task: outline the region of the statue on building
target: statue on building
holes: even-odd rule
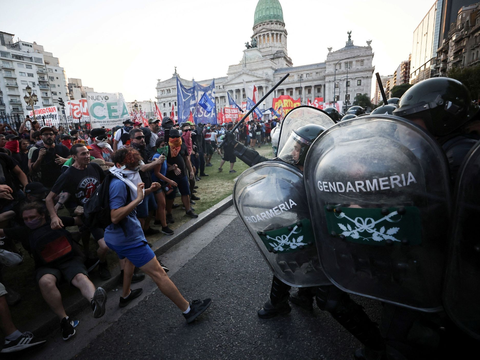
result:
[[[253,38],[251,42],[251,48],[257,48],[257,42],[256,38]]]
[[[351,46],[353,46],[353,41],[351,39],[351,35],[352,31],[349,31],[347,32],[348,36],[348,41],[346,43],[346,47]]]
[[[253,48],[252,47],[249,42],[247,42],[246,41],[245,46],[247,49]]]

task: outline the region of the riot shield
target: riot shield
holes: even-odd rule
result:
[[[256,165],[243,172],[239,177],[235,185],[233,195],[236,210],[251,234],[260,251],[277,277],[286,284],[296,287],[306,287],[330,284],[329,280],[325,277],[318,262],[318,256],[313,235],[303,181],[303,176],[299,170],[294,167],[279,161],[268,161]]]
[[[459,178],[456,184],[453,227],[450,243],[447,272],[444,290],[444,304],[446,311],[459,327],[476,339],[480,339],[480,239],[477,229],[477,222],[480,218],[480,188],[478,184],[480,177],[480,143],[477,143],[466,158],[458,174]]]
[[[328,115],[320,109],[308,106],[300,106],[291,110],[286,116],[281,125],[280,136],[278,146],[277,154],[280,154],[283,147],[292,133],[292,131],[306,125],[319,125],[325,129],[327,129],[334,125],[335,123]]]
[[[312,145],[307,155],[304,167],[307,194],[320,262],[328,278],[342,290],[352,293],[427,312],[441,311],[442,280],[445,267],[445,257],[450,212],[448,165],[442,150],[428,134],[414,125],[398,117],[383,115],[374,115],[342,122],[324,132]]]

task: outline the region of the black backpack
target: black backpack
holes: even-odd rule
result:
[[[104,229],[112,223],[111,218],[111,214],[109,194],[109,190],[111,179],[115,176],[109,171],[108,171],[103,181],[84,205],[85,224],[90,228],[102,228]]]

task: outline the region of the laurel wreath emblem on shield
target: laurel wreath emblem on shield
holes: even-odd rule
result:
[[[376,228],[376,225],[384,221],[393,223],[400,222],[402,218],[402,216],[398,219],[391,219],[396,215],[398,215],[398,211],[394,211],[376,221],[372,218],[365,218],[357,217],[353,219],[349,217],[343,212],[334,215],[339,219],[346,219],[355,225],[355,229],[349,224],[337,223],[338,227],[343,231],[341,235],[355,239],[359,239],[367,241],[371,240],[376,241],[382,241],[389,240],[398,242],[402,241],[392,236],[397,234],[400,229],[399,227],[392,227],[387,230],[385,226],[383,226],[379,229]],[[362,233],[367,233],[367,236],[363,236]]]
[[[287,235],[281,235],[274,237],[266,236],[267,239],[273,241],[268,244],[273,248],[273,250],[277,252],[282,252],[288,250],[292,250],[296,249],[300,246],[307,246],[308,244],[303,242],[304,237],[305,236],[301,235],[296,238],[293,237],[293,235],[299,234],[303,231],[301,231],[296,224],[291,232]]]

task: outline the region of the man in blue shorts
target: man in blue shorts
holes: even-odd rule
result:
[[[154,182],[147,190],[139,175],[141,155],[134,148],[122,148],[115,153],[112,160],[115,164],[115,168],[110,170],[116,177],[111,180],[109,191],[112,224],[107,227],[105,233],[105,240],[109,248],[115,251],[121,259],[125,258],[129,260],[124,269],[126,279],[130,278],[135,266],[151,277],[161,291],[182,311],[187,323],[191,323],[210,306],[212,299],[194,300],[191,304],[183,297],[175,285],[169,278],[161,266],[146,240],[140,223],[136,216],[136,208],[146,196],[159,188],[161,184]],[[125,299],[132,295],[127,286],[123,288],[123,298]]]

